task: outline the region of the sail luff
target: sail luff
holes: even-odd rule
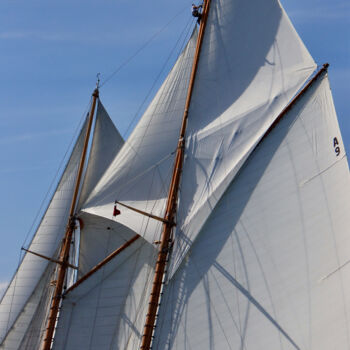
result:
[[[151,346],[152,340],[160,297],[167,259],[171,242],[172,231],[174,224],[174,219],[177,207],[178,199],[178,193],[183,163],[185,147],[185,137],[188,115],[199,59],[202,44],[209,11],[210,0],[205,0],[196,47],[190,79],[187,94],[178,143],[172,176],[168,194],[166,209],[161,237],[161,241],[159,249],[158,256],[155,267],[155,271],[149,305],[143,332],[142,341],[140,349],[149,350]]]
[[[73,196],[70,208],[69,219],[65,236],[63,240],[59,260],[63,262],[58,269],[58,276],[55,291],[52,298],[50,312],[46,332],[43,343],[43,350],[50,350],[52,344],[55,326],[59,309],[60,302],[62,297],[62,292],[65,278],[68,266],[70,247],[75,225],[74,214],[81,182],[89,141],[96,104],[99,94],[98,88],[96,88],[91,96],[93,97],[89,116],[89,120],[84,143],[83,150],[79,165],[78,174],[76,180]]]

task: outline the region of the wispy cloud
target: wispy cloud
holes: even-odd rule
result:
[[[1,299],[3,295],[6,290],[7,287],[9,283],[8,281],[1,281],[0,284],[0,299]]]
[[[34,133],[30,133],[18,135],[14,135],[5,137],[1,137],[0,141],[0,145],[4,145],[22,142],[28,141],[44,137],[59,135],[68,134],[72,133],[72,129],[63,129],[59,130],[53,130]]]
[[[312,8],[304,9],[292,10],[287,13],[292,18],[308,21],[317,20],[340,20],[342,19],[349,20],[350,16],[350,4],[347,0],[346,2],[342,2],[337,4],[330,3],[330,6],[313,6]]]
[[[0,39],[36,39],[50,41],[66,41],[68,40],[72,41],[73,38],[71,36],[59,34],[39,32],[21,31],[8,31],[6,32],[0,32]]]
[[[16,174],[25,172],[34,171],[45,169],[49,168],[48,167],[48,166],[52,166],[52,163],[45,162],[40,165],[23,167],[2,167],[0,170],[0,174]]]
[[[34,40],[47,42],[68,43],[93,44],[112,45],[124,45],[137,42],[142,43],[147,35],[151,35],[155,29],[148,29],[141,35],[136,29],[128,31],[127,35],[120,35],[116,36],[114,32],[104,34],[102,38],[99,34],[89,33],[90,34],[78,32],[58,32],[30,31],[23,30],[13,31],[0,31],[0,40]]]

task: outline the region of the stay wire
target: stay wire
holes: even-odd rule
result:
[[[180,34],[175,44],[167,58],[160,71],[156,77],[152,85],[146,95],[129,124],[126,130],[123,134],[123,138],[126,139],[126,135],[127,135],[143,107],[149,98],[153,90],[160,78],[164,71],[174,52],[186,30],[187,30],[187,35],[185,35],[184,42],[188,34],[188,29],[187,29],[188,25],[192,22],[190,17],[190,20],[189,20]],[[183,44],[180,48],[179,54],[177,56],[178,58],[184,46]]]
[[[187,7],[187,6],[183,8],[177,13],[159,30],[155,33],[138,49],[115,69],[114,73],[113,71],[100,85],[100,89],[101,88],[109,81],[125,66],[135,57],[143,50],[160,34],[181,14],[184,12]]]
[[[57,170],[41,203],[38,211],[25,237],[22,247],[23,248],[25,247],[29,236],[33,231],[33,229],[36,224],[39,225],[41,223],[37,224],[37,222],[38,218],[42,212],[43,210],[44,205],[47,201],[47,199],[52,191],[53,187],[56,182],[59,175],[62,171],[63,166],[69,152],[72,148],[73,141],[74,142],[77,138],[77,136],[85,118],[90,104],[91,104],[91,99],[89,103],[86,107],[75,130],[68,146],[65,153],[60,162]],[[48,205],[49,207],[49,202]]]

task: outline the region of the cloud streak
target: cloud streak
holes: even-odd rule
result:
[[[331,4],[331,6],[315,6],[309,9],[304,9],[292,10],[287,13],[292,18],[299,20],[311,21],[316,20],[330,20],[328,21],[335,20],[349,20],[350,14],[350,3],[346,2],[335,4]]]
[[[15,143],[24,142],[36,139],[43,137],[53,136],[67,134],[73,133],[71,129],[62,129],[60,130],[53,130],[35,133],[31,133],[19,135],[14,135],[6,137],[1,137],[0,141],[0,145],[6,145]]]

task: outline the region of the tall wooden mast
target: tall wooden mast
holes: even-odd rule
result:
[[[69,219],[64,238],[62,242],[59,260],[60,264],[58,266],[58,275],[55,289],[51,304],[50,312],[42,348],[42,350],[50,350],[52,343],[54,331],[60,304],[62,297],[62,293],[66,274],[69,263],[69,255],[73,233],[75,228],[75,220],[74,215],[83,172],[89,141],[90,135],[96,104],[99,95],[98,86],[92,94],[92,101],[89,116],[88,125],[86,133],[81,157],[73,195],[69,215]]]
[[[210,0],[204,0],[203,10],[193,63],[182,122],[173,171],[167,199],[167,205],[165,213],[160,244],[153,282],[146,319],[143,331],[142,341],[140,349],[145,350],[149,350],[151,346],[153,332],[154,330],[156,317],[160,299],[160,295],[171,241],[171,235],[174,224],[174,220],[177,208],[178,193],[183,163],[185,147],[185,138],[188,114],[190,104],[198,65],[200,53],[209,12]]]

